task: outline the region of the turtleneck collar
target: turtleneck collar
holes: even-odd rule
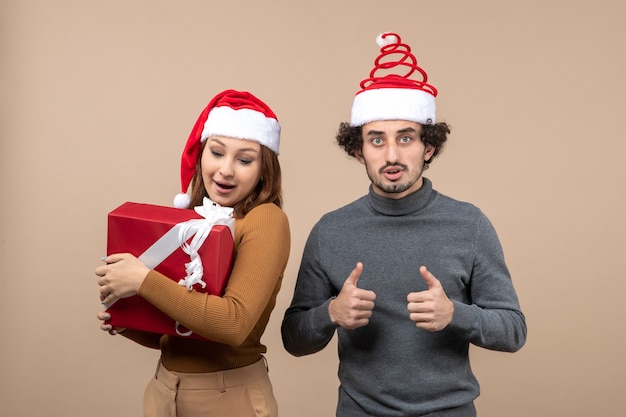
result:
[[[366,198],[366,202],[371,209],[380,214],[390,216],[399,216],[406,215],[417,212],[426,206],[434,195],[431,181],[427,178],[423,177],[423,184],[417,191],[407,196],[400,199],[392,199],[381,196],[375,193],[372,186],[370,185],[368,194]]]

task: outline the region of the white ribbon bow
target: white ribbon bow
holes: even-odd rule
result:
[[[228,225],[231,231],[234,236],[232,214],[233,208],[227,207],[223,207],[206,197],[203,200],[203,206],[196,206],[194,209],[198,214],[204,217],[203,219],[194,219],[181,223],[178,235],[178,240],[183,251],[190,256],[190,262],[185,264],[185,269],[187,274],[185,278],[180,280],[178,284],[186,286],[190,291],[195,284],[200,284],[204,289],[207,283],[202,280],[203,274],[203,267],[198,251],[210,233],[211,230],[214,225]],[[193,239],[188,244],[187,241],[193,234]]]

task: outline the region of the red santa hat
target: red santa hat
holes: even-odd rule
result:
[[[368,78],[360,83],[361,90],[356,94],[353,102],[350,126],[362,126],[367,123],[380,120],[407,120],[422,124],[434,124],[436,120],[436,112],[435,99],[438,90],[433,86],[427,83],[427,73],[418,65],[409,45],[402,43],[399,35],[391,32],[386,32],[379,35],[376,40],[381,49]],[[415,75],[420,75],[422,79],[411,79]],[[388,73],[385,75],[379,74],[384,71]]]
[[[212,136],[222,136],[255,141],[267,147],[278,155],[281,129],[276,116],[269,106],[249,92],[232,90],[225,90],[215,96],[201,113],[190,134],[181,158],[181,193],[176,195],[173,206],[180,208],[187,208],[191,199],[187,192],[195,171],[202,142]]]

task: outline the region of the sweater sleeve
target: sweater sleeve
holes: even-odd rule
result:
[[[337,290],[330,285],[321,264],[318,237],[319,225],[316,225],[312,230],[306,243],[291,305],[285,312],[281,328],[281,333],[285,349],[294,356],[301,356],[318,352],[328,345],[334,334],[336,326],[331,320],[328,309],[331,298],[337,295]]]
[[[512,352],[519,350],[524,344],[526,340],[527,330],[525,318],[520,308],[519,302],[507,267],[505,263],[503,252],[495,230],[486,216],[482,215],[479,219],[474,247],[474,260],[470,280],[470,293],[471,303],[467,304],[453,300],[455,310],[454,315],[449,327],[475,345],[494,350]]]
[[[139,294],[170,317],[196,333],[214,341],[235,346],[241,345],[252,331],[279,285],[288,259],[290,247],[290,232],[287,218],[283,211],[274,204],[264,204],[253,209],[242,219],[236,219],[235,257],[234,264],[223,297],[188,290],[154,270],[150,271],[139,290]]]

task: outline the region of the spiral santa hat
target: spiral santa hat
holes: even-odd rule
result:
[[[225,90],[214,97],[202,112],[196,122],[189,136],[181,158],[181,192],[175,196],[174,206],[178,208],[187,208],[190,202],[190,198],[187,192],[195,171],[202,143],[211,136],[222,136],[255,141],[267,147],[278,155],[281,129],[277,117],[269,106],[249,92],[233,90]]]
[[[361,90],[356,93],[353,103],[350,126],[362,126],[370,122],[382,120],[407,120],[422,124],[434,124],[436,120],[436,112],[435,99],[437,95],[437,89],[429,83],[427,73],[417,64],[417,60],[411,51],[410,46],[402,42],[398,33],[386,32],[378,35],[376,41],[380,48],[380,53],[374,63],[374,67],[367,78],[360,83]],[[417,75],[422,79],[412,79]]]

